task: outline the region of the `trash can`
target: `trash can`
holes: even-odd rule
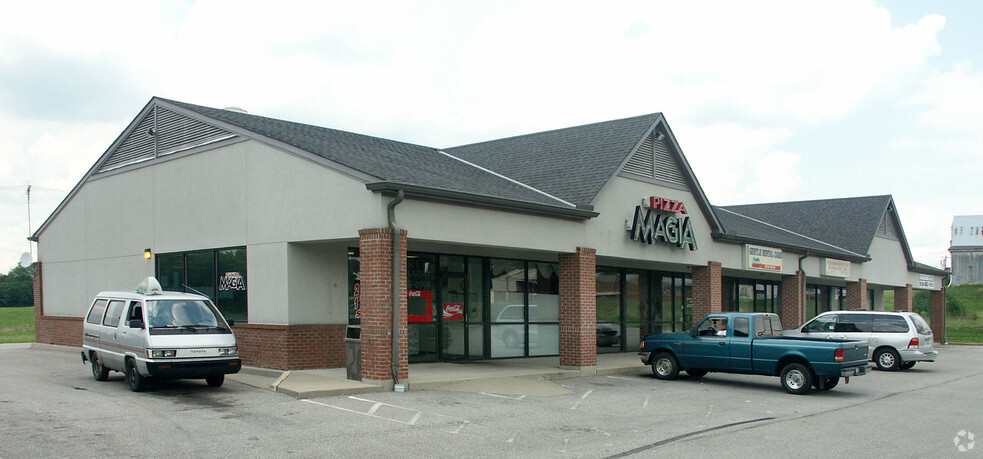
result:
[[[360,329],[360,325],[350,325],[346,328],[345,347],[345,352],[347,379],[361,381],[361,354]]]

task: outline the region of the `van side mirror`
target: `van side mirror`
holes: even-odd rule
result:
[[[131,319],[128,324],[130,328],[139,329],[140,329],[144,328],[144,324],[142,320],[140,319]]]
[[[232,319],[227,319],[227,325],[228,323],[229,327],[233,327],[235,325],[235,321]]]

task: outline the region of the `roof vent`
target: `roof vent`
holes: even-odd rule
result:
[[[248,112],[242,108],[241,107],[233,106],[223,107],[224,110],[235,112],[246,114],[248,114]]]

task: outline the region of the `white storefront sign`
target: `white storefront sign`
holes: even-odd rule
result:
[[[935,280],[933,276],[927,275],[919,275],[919,288],[935,288]]]
[[[782,253],[781,249],[746,244],[745,247],[745,269],[772,272],[782,272]]]
[[[847,261],[835,259],[825,258],[821,271],[822,276],[844,278],[849,277],[850,273],[851,263]]]

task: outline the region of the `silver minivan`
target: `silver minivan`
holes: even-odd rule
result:
[[[798,328],[784,331],[783,336],[803,336],[864,341],[868,342],[868,358],[881,370],[911,369],[918,361],[936,361],[938,354],[933,345],[933,334],[929,326],[919,314],[911,312],[858,311],[831,311],[822,313]]]
[[[98,381],[106,381],[110,371],[123,372],[130,389],[137,392],[145,390],[148,377],[164,379],[204,378],[210,387],[222,386],[226,374],[237,373],[241,367],[231,321],[227,321],[206,296],[163,291],[155,278],[146,278],[134,292],[102,292],[97,295],[90,307],[83,323],[82,362],[90,362],[94,378]]]

